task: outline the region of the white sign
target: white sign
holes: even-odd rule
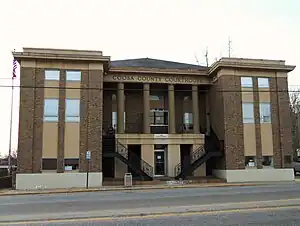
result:
[[[86,160],[90,160],[91,158],[91,153],[92,152],[88,151],[86,153]]]
[[[65,166],[65,171],[72,171],[72,166]]]
[[[157,139],[164,139],[168,138],[168,134],[154,134],[154,138]]]

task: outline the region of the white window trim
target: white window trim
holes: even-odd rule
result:
[[[66,81],[70,82],[74,82],[72,81],[76,82],[81,81],[81,77],[82,75],[81,71],[77,70],[67,70],[66,73]],[[71,73],[69,72],[74,73],[75,72],[79,74],[80,75],[79,78],[75,77],[75,80],[73,77],[72,79],[68,78],[68,73]]]
[[[76,99],[69,98],[65,99],[65,122],[80,122],[80,99]],[[78,115],[68,115],[67,106],[67,102],[71,100],[75,100],[78,101],[79,107],[78,105],[79,109]]]
[[[241,87],[244,88],[253,88],[253,78],[248,76],[249,77],[241,77]],[[246,81],[249,80],[250,81],[251,79],[251,84],[249,83],[245,83],[242,81]]]
[[[261,77],[259,78],[258,79],[258,88],[269,88],[270,86],[269,78],[265,77]],[[267,81],[267,83],[262,83],[259,81]]]
[[[44,75],[45,81],[59,81],[60,79],[60,70],[54,69],[45,69]],[[47,72],[55,72],[58,74],[55,76],[50,76],[48,75],[47,77]]]
[[[244,124],[251,123],[255,123],[254,108],[254,103],[250,102],[243,102],[242,105],[242,119]],[[249,105],[251,104],[252,106],[252,111],[253,117],[249,118],[251,117],[244,118],[244,105]]]
[[[57,98],[45,98],[44,101],[44,105],[43,120],[45,122],[58,122],[59,108],[59,99]],[[56,114],[52,115],[46,115],[45,112],[46,114],[45,109],[45,104],[47,100],[56,100],[57,104],[57,110]]]
[[[259,104],[260,119],[260,123],[270,123],[272,122],[271,113],[272,115],[271,110],[271,104],[268,102],[263,102]],[[268,105],[269,107],[269,116],[263,116],[262,113],[262,105]],[[269,117],[269,121],[264,121],[264,117]]]

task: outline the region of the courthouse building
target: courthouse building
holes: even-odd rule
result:
[[[104,56],[101,51],[89,51],[56,49],[24,48],[22,52],[13,52],[14,57],[20,64],[20,113],[19,124],[18,169],[16,179],[16,188],[23,189],[73,187],[84,187],[86,180],[86,171],[89,170],[89,186],[101,186],[103,181],[121,178],[127,173],[132,173],[134,180],[157,180],[161,178],[182,179],[194,177],[204,177],[212,175],[230,182],[261,181],[283,181],[294,180],[292,165],[292,141],[287,76],[295,67],[286,64],[280,60],[247,59],[241,58],[222,58],[208,67],[147,58],[112,61],[109,56]]]

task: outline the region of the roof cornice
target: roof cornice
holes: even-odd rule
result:
[[[290,65],[286,65],[284,60],[267,60],[257,59],[237,58],[223,58],[211,65],[209,69],[209,73],[210,75],[215,73],[221,69],[222,68],[237,68],[242,69],[263,70],[269,70],[285,72],[290,72],[294,70],[296,66]]]

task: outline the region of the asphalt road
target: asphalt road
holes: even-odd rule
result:
[[[283,226],[293,226],[300,225],[299,208],[285,208],[283,209],[271,209],[259,211],[251,211],[236,213],[238,212],[229,212],[206,214],[201,214],[197,213],[193,214],[185,214],[174,216],[175,215],[140,217],[131,218],[109,219],[104,220],[102,219],[91,219],[79,221],[59,221],[43,223],[44,226],[65,226],[69,225],[84,226],[93,226],[97,225],[114,226],[146,226],[153,225],[176,226],[214,226],[218,225],[227,226],[262,225]],[[41,225],[41,223],[37,223],[29,225]]]
[[[45,220],[49,222],[39,222],[38,225],[61,225],[73,225],[157,225],[200,225],[217,225],[210,222],[223,220],[225,224],[216,224],[219,225],[248,225],[231,223],[238,218],[240,220],[236,223],[245,223],[252,219],[264,223],[270,220],[274,222],[286,222],[291,223],[293,219],[298,220],[298,225],[300,225],[300,208],[300,189],[300,183],[283,184],[254,186],[245,187],[201,188],[169,189],[163,190],[128,191],[108,192],[75,193],[71,194],[34,195],[16,196],[4,196],[0,197],[0,225],[11,225],[6,221],[21,221],[19,225],[31,225],[33,220]],[[66,221],[57,220],[55,222],[48,219],[73,219],[75,218],[90,218],[86,220]],[[192,215],[188,215],[179,216],[175,213],[183,213],[186,212],[196,212]],[[114,218],[123,215],[132,216],[123,220]],[[143,218],[136,216],[140,214],[152,215],[147,218]],[[244,212],[235,212],[244,209]],[[211,224],[205,224],[201,222],[208,222]],[[107,219],[105,217],[114,217]],[[273,225],[277,224],[269,223]]]

